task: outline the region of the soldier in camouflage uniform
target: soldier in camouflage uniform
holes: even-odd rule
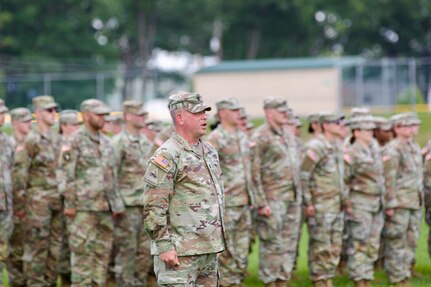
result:
[[[125,125],[124,130],[112,138],[112,145],[117,163],[118,189],[126,208],[125,212],[125,216],[122,220],[115,222],[114,237],[114,244],[115,270],[117,286],[146,286],[147,275],[151,266],[150,240],[145,231],[143,224],[142,179],[146,171],[152,145],[145,136],[140,133],[140,129],[146,125],[145,120],[148,113],[143,110],[143,104],[138,101],[125,101],[123,104],[123,110]]]
[[[216,129],[208,136],[208,140],[215,148],[219,154],[220,164],[224,179],[225,201],[225,212],[224,219],[226,230],[226,250],[222,252],[219,258],[220,264],[220,281],[221,286],[240,286],[246,272],[250,243],[251,221],[251,207],[254,200],[252,190],[250,152],[250,144],[245,133],[238,129],[240,113],[240,104],[236,99],[230,98],[221,100],[216,103],[217,109],[217,113],[220,123]]]
[[[157,134],[161,132],[163,130],[164,126],[163,122],[158,120],[152,120],[154,121],[147,122],[147,124],[139,131],[152,143],[153,143]]]
[[[81,102],[81,109],[84,125],[81,129],[74,133],[70,145],[70,149],[63,149],[60,158],[60,162],[66,177],[66,181],[64,193],[65,201],[64,213],[68,218],[69,244],[71,251],[72,286],[105,286],[113,238],[113,219],[119,220],[124,213],[124,205],[117,190],[115,174],[115,159],[109,141],[100,131],[104,123],[104,116],[109,113],[109,108],[101,101],[94,99],[89,99]]]
[[[424,191],[425,218],[427,225],[431,226],[431,140],[429,140],[422,150],[424,165],[423,185]],[[430,230],[428,233],[428,248],[429,254],[431,257],[431,227]]]
[[[61,153],[69,151],[71,147],[71,143],[72,135],[80,128],[81,123],[78,112],[74,110],[63,110],[59,116],[59,120],[61,139]],[[62,287],[69,286],[71,285],[70,250],[68,242],[69,241],[69,237],[67,233],[67,220],[65,215],[63,213],[63,238],[60,259],[59,267],[59,271],[61,278]],[[59,167],[57,175],[59,182],[59,187],[60,193],[64,193],[66,184],[66,177],[61,165],[59,163]],[[62,197],[63,202],[65,197]]]
[[[208,143],[200,139],[206,133],[207,123],[206,111],[212,109],[203,103],[202,98],[199,94],[184,92],[179,92],[169,97],[169,107],[175,126],[176,131],[171,138],[162,145],[151,158],[144,180],[144,223],[151,239],[151,251],[154,256],[155,271],[159,286],[218,286],[218,269],[217,254],[225,249],[223,218],[224,210],[223,186],[220,166],[216,150]]]
[[[295,227],[288,209],[300,199],[299,166],[297,162],[296,145],[292,134],[286,133],[284,127],[288,122],[288,106],[285,100],[278,98],[267,98],[264,102],[264,108],[266,123],[258,128],[253,134],[252,141],[256,144],[253,149],[252,176],[256,190],[256,197],[257,215],[255,219],[260,242],[259,267],[259,278],[268,286],[285,286],[290,279],[295,259],[289,255],[289,250],[296,247],[297,234],[292,237],[292,230],[299,229],[299,222]]]
[[[421,216],[422,180],[423,173],[421,152],[418,146],[413,140],[414,130],[411,115],[406,113],[395,115],[391,117],[395,132],[397,136],[393,141],[386,146],[383,152],[383,160],[384,164],[386,193],[385,200],[385,211],[386,217],[384,234],[385,238],[384,265],[389,277],[389,281],[393,284],[402,286],[407,284],[411,275],[411,267],[414,262],[414,255],[419,235]]]
[[[9,137],[5,135],[1,130],[0,133],[0,145],[1,149],[0,156],[0,274],[3,274],[3,270],[6,266],[6,261],[9,254],[9,239],[13,231],[13,207],[12,176],[11,174],[13,162],[14,150],[12,142]],[[4,104],[3,100],[0,98],[0,127],[3,126],[5,119],[5,115],[8,111],[8,109]],[[3,286],[3,280],[0,280],[0,286]]]
[[[322,133],[322,131],[320,123],[320,113],[313,113],[308,116],[308,120],[309,124],[308,128],[308,132],[314,136],[316,136]]]
[[[374,121],[376,125],[376,127],[374,130],[374,136],[376,140],[377,140],[380,147],[383,147],[393,139],[393,134],[391,121],[383,117],[374,117]]]
[[[375,126],[373,117],[369,116],[360,116],[352,119],[350,125],[352,132],[351,145],[347,147],[344,152],[345,176],[346,187],[349,192],[349,198],[346,203],[347,208],[346,217],[346,229],[349,235],[347,245],[348,264],[349,274],[357,287],[366,287],[371,286],[370,281],[374,279],[374,263],[378,257],[379,244],[381,231],[384,223],[383,214],[384,179],[382,162],[380,150],[373,147],[373,130]]]
[[[301,179],[302,183],[304,204],[306,211],[310,239],[309,240],[309,252],[308,256],[310,277],[316,287],[323,286],[332,286],[332,278],[334,277],[336,268],[339,262],[340,258],[344,220],[342,205],[347,198],[343,181],[343,162],[341,150],[337,142],[341,132],[340,126],[343,125],[344,116],[336,113],[331,114],[322,114],[320,118],[323,134],[317,136],[306,143],[305,149],[301,166]]]
[[[123,118],[121,114],[116,114],[112,115],[107,115],[105,118],[105,122],[103,127],[101,130],[102,133],[107,136],[110,137],[114,136],[121,132],[123,123]]]
[[[28,235],[25,244],[23,260],[28,286],[55,286],[58,274],[58,267],[62,238],[62,204],[58,188],[57,171],[57,161],[60,150],[60,135],[51,128],[55,122],[55,115],[57,108],[57,104],[51,96],[39,96],[32,99],[37,121],[37,127],[28,134],[25,140],[25,149],[27,161],[26,221]]]
[[[27,179],[25,177],[27,173],[26,170],[27,166],[26,165],[27,161],[24,142],[25,138],[30,131],[32,118],[31,113],[27,108],[17,108],[10,111],[13,130],[13,135],[12,140],[15,152],[12,172],[13,188],[13,204],[14,214],[13,218],[14,228],[10,241],[10,246],[11,250],[8,260],[8,266],[9,282],[10,286],[25,286],[26,282],[22,258],[24,253],[24,239],[26,235],[25,226],[26,186]]]

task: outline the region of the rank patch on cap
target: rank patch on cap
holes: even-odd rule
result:
[[[154,163],[163,169],[166,169],[169,165],[170,164],[169,160],[168,160],[162,156],[160,155],[159,155],[154,159]]]

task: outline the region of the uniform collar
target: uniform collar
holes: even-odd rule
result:
[[[94,134],[89,131],[88,130],[85,126],[82,126],[82,129],[85,135],[91,139],[93,141],[98,143],[100,142],[100,138],[101,136],[99,131],[95,134]]]
[[[192,152],[198,156],[200,157],[200,155],[196,153],[192,147],[190,145],[183,137],[178,134],[174,132],[172,136],[175,140],[176,140],[182,145],[185,150]],[[203,148],[203,143],[201,139],[199,139],[199,142]],[[204,152],[205,154],[205,151]]]

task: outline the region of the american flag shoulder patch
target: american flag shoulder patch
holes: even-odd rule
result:
[[[168,169],[166,168],[170,165],[170,161],[168,160],[164,157],[160,155],[159,155],[155,157],[153,161],[154,163],[155,164],[163,169]]]

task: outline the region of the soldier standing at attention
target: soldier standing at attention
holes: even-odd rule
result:
[[[343,180],[343,159],[338,140],[342,132],[341,127],[343,123],[344,116],[336,113],[330,114],[322,114],[320,118],[322,130],[322,134],[315,137],[306,143],[305,149],[301,166],[301,178],[302,182],[304,206],[308,222],[309,236],[309,252],[308,256],[310,277],[315,287],[332,287],[332,278],[334,277],[340,258],[344,220],[342,204],[347,197],[345,193]]]
[[[308,116],[308,123],[309,121],[308,132],[314,137],[322,133],[322,131],[320,123],[320,113],[313,113]]]
[[[26,240],[24,253],[23,257],[28,286],[55,286],[58,274],[58,267],[62,238],[62,215],[63,209],[58,186],[57,174],[58,158],[60,150],[60,135],[51,128],[55,122],[55,114],[57,110],[57,105],[54,101],[53,97],[44,95],[33,98],[33,106],[37,121],[37,127],[29,133],[25,140],[25,148],[27,159],[27,168],[26,221],[28,235]]]
[[[386,145],[383,154],[386,193],[385,200],[385,212],[386,218],[384,230],[385,241],[384,262],[385,269],[388,274],[390,283],[399,286],[407,285],[411,274],[411,267],[414,262],[414,255],[419,235],[422,211],[421,207],[423,184],[422,179],[423,175],[422,160],[422,155],[413,140],[414,132],[414,121],[409,113],[401,113],[391,117],[396,137],[393,141]]]
[[[81,102],[81,109],[84,125],[81,129],[74,133],[71,142],[69,151],[63,151],[62,155],[63,167],[66,177],[65,192],[64,190],[65,204],[64,214],[68,217],[69,244],[71,252],[72,286],[105,286],[113,239],[113,220],[123,216],[124,206],[120,196],[117,191],[115,172],[115,160],[109,140],[99,131],[103,127],[105,114],[109,114],[109,108],[101,101],[94,99],[89,99]]]
[[[277,98],[268,98],[263,101],[266,123],[258,128],[251,137],[255,145],[253,149],[252,176],[256,190],[256,197],[257,215],[255,219],[257,231],[260,241],[259,268],[259,278],[268,286],[275,286],[279,287],[286,286],[291,277],[294,260],[289,254],[289,250],[296,247],[296,239],[289,236],[291,229],[299,229],[299,214],[296,221],[298,226],[293,226],[289,215],[289,208],[296,203],[301,193],[299,180],[295,180],[299,175],[299,166],[297,162],[297,155],[291,153],[291,149],[296,150],[296,142],[285,132],[284,127],[289,122],[287,102],[283,99]]]
[[[198,93],[179,92],[169,96],[169,108],[175,127],[176,132],[164,143],[160,147],[151,158],[144,179],[144,221],[145,227],[152,240],[151,250],[154,255],[154,266],[159,286],[219,286],[217,254],[225,249],[223,218],[224,212],[223,184],[221,176],[221,171],[217,152],[211,145],[201,139],[206,133],[208,118],[206,114],[211,108],[203,103],[202,98]]]
[[[225,205],[225,210],[224,221],[226,229],[226,249],[221,254],[219,258],[220,264],[220,285],[225,286],[240,287],[246,273],[250,243],[251,221],[251,208],[253,201],[251,173],[250,150],[250,145],[246,134],[239,129],[240,111],[240,105],[237,99],[231,98],[221,100],[216,103],[217,109],[217,113],[220,123],[214,131],[210,133],[207,139],[215,148],[219,155],[221,169],[224,177]]]
[[[114,250],[116,282],[118,286],[147,286],[147,275],[151,266],[150,240],[144,229],[142,214],[143,210],[142,193],[143,195],[142,183],[142,179],[146,172],[152,144],[148,140],[140,131],[146,124],[145,120],[148,113],[143,110],[143,104],[138,101],[125,101],[123,104],[123,112],[125,124],[123,131],[113,137],[111,141],[117,163],[116,170],[118,181],[118,189],[126,209],[124,219],[115,222],[114,237]]]
[[[12,179],[11,174],[13,162],[14,150],[13,144],[9,137],[5,135],[1,130],[0,133],[0,145],[1,149],[0,154],[0,274],[3,274],[3,270],[6,266],[6,261],[9,254],[9,240],[13,230],[13,204]],[[6,114],[9,110],[4,104],[3,100],[0,98],[0,127],[2,127],[4,123]],[[0,286],[3,286],[3,280],[0,281]]]
[[[13,211],[14,209],[13,219],[14,227],[12,235],[10,239],[10,248],[11,248],[8,260],[8,264],[9,284],[14,287],[25,286],[26,282],[22,258],[24,253],[24,240],[26,236],[25,223],[26,211],[25,213],[26,201],[26,185],[27,179],[25,178],[27,174],[26,169],[27,158],[26,156],[24,140],[28,133],[30,132],[32,124],[32,116],[30,111],[25,108],[17,108],[10,111],[12,127],[13,127],[13,135],[12,139],[15,152],[12,172],[13,192]]]
[[[72,136],[79,128],[81,124],[79,117],[78,112],[74,110],[64,110],[60,112],[59,119],[60,130],[61,140],[61,146],[59,160],[59,168],[58,173],[59,187],[60,193],[64,193],[65,190],[66,180],[65,174],[63,168],[63,154],[69,152],[71,148],[71,142]],[[66,217],[63,213],[63,238],[60,258],[59,269],[61,280],[62,287],[70,286],[71,284],[70,252],[69,243],[68,245],[69,238],[67,231],[67,222]],[[62,197],[62,198],[64,202],[64,197]]]
[[[382,160],[380,150],[373,147],[373,130],[375,127],[373,116],[359,116],[352,119],[350,123],[352,134],[349,145],[344,152],[345,174],[345,178],[346,186],[349,192],[349,198],[346,203],[347,208],[346,219],[348,234],[347,250],[349,275],[357,287],[370,287],[370,281],[374,279],[374,263],[377,259],[378,255],[381,231],[384,223],[383,212],[384,181]]]

